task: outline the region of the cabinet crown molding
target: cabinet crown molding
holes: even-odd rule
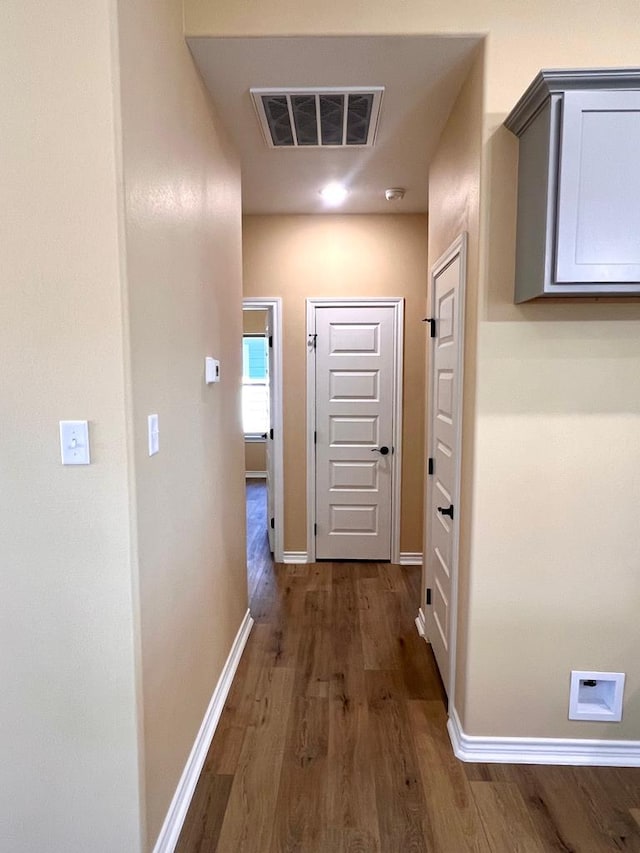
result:
[[[640,68],[597,68],[593,69],[543,69],[537,75],[504,121],[505,126],[517,136],[521,135],[551,95],[562,95],[565,91],[578,90],[586,91],[599,89],[614,90],[640,89]]]

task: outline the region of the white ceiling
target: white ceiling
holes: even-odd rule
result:
[[[334,179],[349,187],[348,199],[338,210],[347,213],[410,213],[426,211],[428,167],[446,119],[470,66],[479,37],[380,37],[190,38],[188,43],[222,120],[239,148],[242,166],[243,212],[253,214],[293,213],[302,215],[329,211],[319,194],[321,187]],[[249,93],[250,87],[373,86],[385,86],[376,144],[372,148],[350,149],[276,149],[266,146]],[[383,192],[387,187],[406,187],[404,201],[386,202]]]

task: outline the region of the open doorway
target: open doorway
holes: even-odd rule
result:
[[[245,468],[247,488],[247,560],[249,591],[250,595],[260,577],[265,560],[272,555],[275,561],[282,562],[282,531],[283,509],[282,476],[282,381],[281,299],[244,299],[243,304],[243,339],[242,412],[245,443]]]

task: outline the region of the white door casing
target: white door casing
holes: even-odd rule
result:
[[[459,535],[460,481],[464,307],[466,270],[466,234],[462,234],[434,266],[431,275],[431,317],[435,322],[435,337],[431,338],[428,405],[429,442],[425,529],[425,628],[446,690],[451,703],[454,680]]]
[[[402,300],[323,301],[308,299],[308,331],[309,335],[308,392],[310,439],[308,490],[310,525],[309,559],[356,559],[379,560],[399,559],[399,505],[401,406]]]
[[[273,339],[273,306],[268,306],[266,311],[265,336],[267,341],[268,371],[270,393],[269,398],[269,427],[265,444],[265,457],[267,501],[267,532],[270,550],[273,555],[275,549],[275,477],[274,466],[275,456],[273,448],[275,438],[274,409],[272,402],[272,378],[275,373]]]
[[[283,477],[283,413],[282,364],[282,299],[278,297],[255,297],[243,299],[243,310],[254,310],[267,311],[267,319],[268,329],[266,333],[271,339],[272,345],[269,349],[269,382],[270,426],[273,430],[273,438],[268,437],[266,441],[267,494],[268,506],[269,543],[276,562],[283,562],[284,502]],[[270,527],[270,518],[274,518],[274,528]]]

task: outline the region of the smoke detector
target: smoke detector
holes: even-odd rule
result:
[[[385,196],[386,200],[390,202],[399,201],[403,199],[405,195],[405,188],[395,187],[393,188],[387,188],[385,191]]]

